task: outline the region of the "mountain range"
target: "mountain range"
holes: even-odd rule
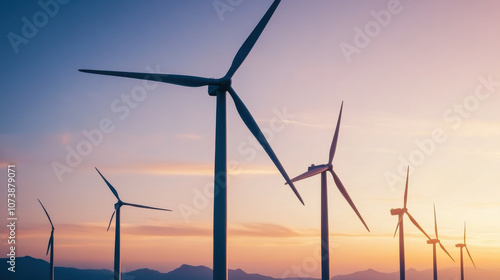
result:
[[[205,266],[193,266],[185,264],[167,273],[162,273],[158,271],[144,268],[124,273],[122,275],[122,280],[212,280],[212,270]],[[0,271],[0,279],[11,280],[24,280],[43,279],[45,274],[48,279],[49,271],[49,264],[44,260],[33,258],[29,256],[16,258],[16,272],[7,271],[9,266],[7,257],[0,260],[4,267]],[[113,275],[112,271],[105,269],[80,269],[64,267],[55,267],[55,278],[59,280],[112,280]],[[379,272],[372,269],[361,271],[346,275],[339,275],[332,277],[332,280],[399,280],[399,272],[385,273]],[[258,274],[249,274],[240,269],[229,270],[228,277],[231,280],[278,280],[280,279]],[[468,268],[465,276],[469,279],[494,280],[498,280],[499,271],[494,272],[489,270]],[[406,280],[415,280],[432,279],[432,269],[418,271],[414,269],[409,269],[406,273]],[[457,265],[457,268],[444,269],[439,271],[439,275],[440,279],[449,280],[455,280],[459,279],[459,270]],[[287,278],[283,280],[319,280],[314,278]]]

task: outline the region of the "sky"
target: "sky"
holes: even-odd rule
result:
[[[7,182],[7,164],[16,165],[16,255],[49,259],[44,255],[51,228],[36,198],[43,202],[55,225],[55,266],[113,269],[113,226],[105,232],[116,200],[93,167],[98,167],[126,202],[172,209],[171,213],[122,207],[122,271],[146,267],[167,272],[183,264],[212,266],[213,171],[215,128],[215,98],[208,96],[206,87],[192,88],[77,72],[82,68],[123,71],[183,74],[218,78],[224,75],[238,49],[273,1],[179,1],[51,1],[0,2],[1,46],[0,161],[0,181]],[[326,163],[341,103],[344,102],[340,134],[333,166],[372,232],[368,233],[328,176],[331,259],[332,276],[370,269],[387,272],[398,271],[398,239],[393,237],[397,222],[389,209],[402,207],[406,168],[410,166],[408,210],[429,235],[434,236],[433,203],[436,207],[440,239],[457,263],[438,250],[438,263],[441,268],[458,267],[459,251],[454,245],[463,241],[463,226],[467,223],[467,245],[479,269],[495,270],[500,259],[500,145],[500,70],[498,1],[307,1],[283,0],[249,55],[234,76],[232,85],[259,125],[291,178],[305,172],[309,165]],[[227,101],[228,204],[228,268],[274,276],[320,277],[320,180],[319,176],[295,183],[305,203],[303,207],[239,117],[232,101]],[[405,218],[406,268],[432,269],[432,247],[426,244],[426,238]],[[1,218],[6,221],[7,199],[0,200]],[[1,238],[2,255],[8,253],[7,239]],[[8,236],[7,228],[2,226],[1,235]],[[466,258],[467,270],[473,264]]]

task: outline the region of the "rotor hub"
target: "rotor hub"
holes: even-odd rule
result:
[[[209,95],[212,96],[216,96],[218,91],[222,91],[224,92],[228,91],[231,86],[232,82],[231,78],[226,76],[218,80],[218,85],[209,85],[208,90]]]

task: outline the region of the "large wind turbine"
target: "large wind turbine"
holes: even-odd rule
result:
[[[115,210],[112,215],[107,229],[108,231],[114,217],[116,213],[115,226],[115,239],[114,262],[114,280],[121,280],[121,272],[120,251],[120,208],[125,205],[125,206],[129,206],[141,208],[157,210],[166,211],[173,211],[168,209],[158,208],[134,204],[124,202],[120,199],[118,194],[116,190],[106,179],[100,172],[96,167],[96,170],[105,182],[118,201],[114,206]]]
[[[464,274],[463,257],[463,248],[465,248],[475,268],[476,268],[476,266],[467,247],[466,242],[466,225],[464,221],[464,240],[463,244],[455,244],[457,245],[455,246],[460,248],[460,266],[461,276],[461,280],[464,280]]]
[[[454,261],[454,260],[442,244],[438,236],[437,222],[436,215],[435,204],[434,207],[434,214],[435,228],[435,232],[436,238],[427,240],[427,244],[432,244],[433,246],[433,279],[435,280],[439,279],[437,277],[437,263],[436,248],[436,244],[439,244],[442,250]]]
[[[330,280],[329,265],[329,234],[328,211],[327,180],[327,172],[329,171],[332,175],[337,187],[359,218],[368,231],[370,231],[357,209],[336,173],[334,172],[332,163],[336,149],[343,106],[343,101],[342,103],[336,128],[329,152],[329,160],[327,164],[317,165],[311,165],[308,169],[308,171],[290,180],[294,182],[316,175],[321,173],[321,227],[322,269],[322,280]]]
[[[214,199],[213,276],[213,280],[227,280],[227,189],[226,138],[227,134],[226,127],[226,92],[230,95],[242,120],[261,145],[278,169],[302,204],[304,203],[298,192],[254,119],[231,85],[233,76],[251,50],[279,4],[281,0],[275,0],[263,17],[237,52],[229,69],[223,77],[218,79],[183,75],[160,74],[91,70],[80,69],[79,71],[89,73],[156,81],[190,87],[208,86],[208,92],[210,96],[216,96],[216,126],[214,180]]]
[[[400,280],[405,280],[405,265],[404,244],[404,235],[403,218],[405,214],[406,214],[412,223],[429,239],[432,239],[427,234],[420,226],[417,222],[411,215],[408,211],[407,206],[408,186],[409,170],[408,166],[407,172],[407,176],[404,197],[404,208],[390,209],[391,215],[398,215],[399,219],[394,235],[395,236],[399,227],[399,242],[400,264]]]
[[[54,231],[55,229],[52,222],[50,217],[44,206],[40,200],[38,198],[38,200],[44,211],[50,223],[52,228],[51,231],[51,235],[48,244],[46,255],[49,253],[49,249],[50,251],[50,280],[54,280],[54,264],[53,260],[54,254]]]

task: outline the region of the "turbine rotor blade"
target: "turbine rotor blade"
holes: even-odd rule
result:
[[[209,85],[216,85],[220,83],[218,79],[207,78],[194,76],[182,75],[167,74],[147,73],[129,72],[113,71],[97,70],[83,69],[79,69],[80,72],[103,75],[122,77],[153,81],[183,86],[190,87],[199,87]]]
[[[42,203],[39,199],[37,199],[42,207],[46,215],[47,216],[50,223],[52,227],[53,230],[54,228],[54,227],[50,217],[47,211]]]
[[[469,257],[471,260],[475,268],[477,268],[474,262],[468,249],[466,245],[465,248],[469,256]]]
[[[235,104],[237,110],[241,118],[247,127],[254,136],[258,141],[273,162],[295,194],[302,204],[305,205],[299,193],[293,184],[288,175],[275,154],[267,140],[250,113],[247,108],[231,86],[228,91],[232,98]]]
[[[466,244],[466,223],[464,220],[464,244]]]
[[[411,221],[429,240],[432,240],[429,236],[417,222],[411,215],[407,210],[406,213]]]
[[[116,198],[120,201],[122,200],[120,199],[118,194],[116,190],[107,180],[100,172],[97,168],[95,168],[96,170],[105,182]]]
[[[407,169],[407,174],[406,183],[404,197],[404,207],[406,210],[407,204],[408,191],[408,187],[409,171],[409,165]]]
[[[403,215],[400,215],[400,217],[397,224],[396,230],[395,230],[393,238],[395,237],[399,227],[403,219]]]
[[[439,244],[442,250],[455,262],[455,260],[453,258],[441,243],[440,241]]]
[[[333,170],[331,167],[329,170],[331,173],[335,182],[337,187],[341,193],[347,201],[351,207],[357,215],[363,224],[370,233],[370,231],[368,227],[356,207],[346,190],[339,178]]]
[[[51,235],[49,239],[47,250],[46,255],[48,255],[50,249],[52,248],[53,244],[53,234],[54,230],[52,230],[51,233]]]
[[[112,214],[110,221],[108,225],[107,231],[109,231],[110,226],[113,220],[114,216],[116,212],[116,209]]]
[[[440,239],[438,237],[437,220],[436,215],[435,203],[434,205],[434,213],[435,229],[435,233],[436,239]]]
[[[302,174],[292,179],[291,178],[291,182],[295,182],[312,176],[316,175],[325,171],[330,167],[326,166],[316,166],[314,167]],[[287,184],[289,183],[284,183]]]
[[[228,71],[225,76],[228,77],[232,77],[237,70],[243,62],[249,53],[260,36],[280,2],[280,0],[275,0],[263,17],[242,45],[235,56],[231,65]]]
[[[173,211],[169,209],[159,208],[147,206],[137,204],[127,203],[124,202],[123,205],[126,205],[134,207],[149,209],[155,210],[168,211]]]
[[[342,102],[338,119],[335,132],[334,135],[331,145],[329,155],[329,164],[331,165],[333,160],[336,149],[339,132],[339,130],[341,119],[342,112],[343,106],[343,100]]]

